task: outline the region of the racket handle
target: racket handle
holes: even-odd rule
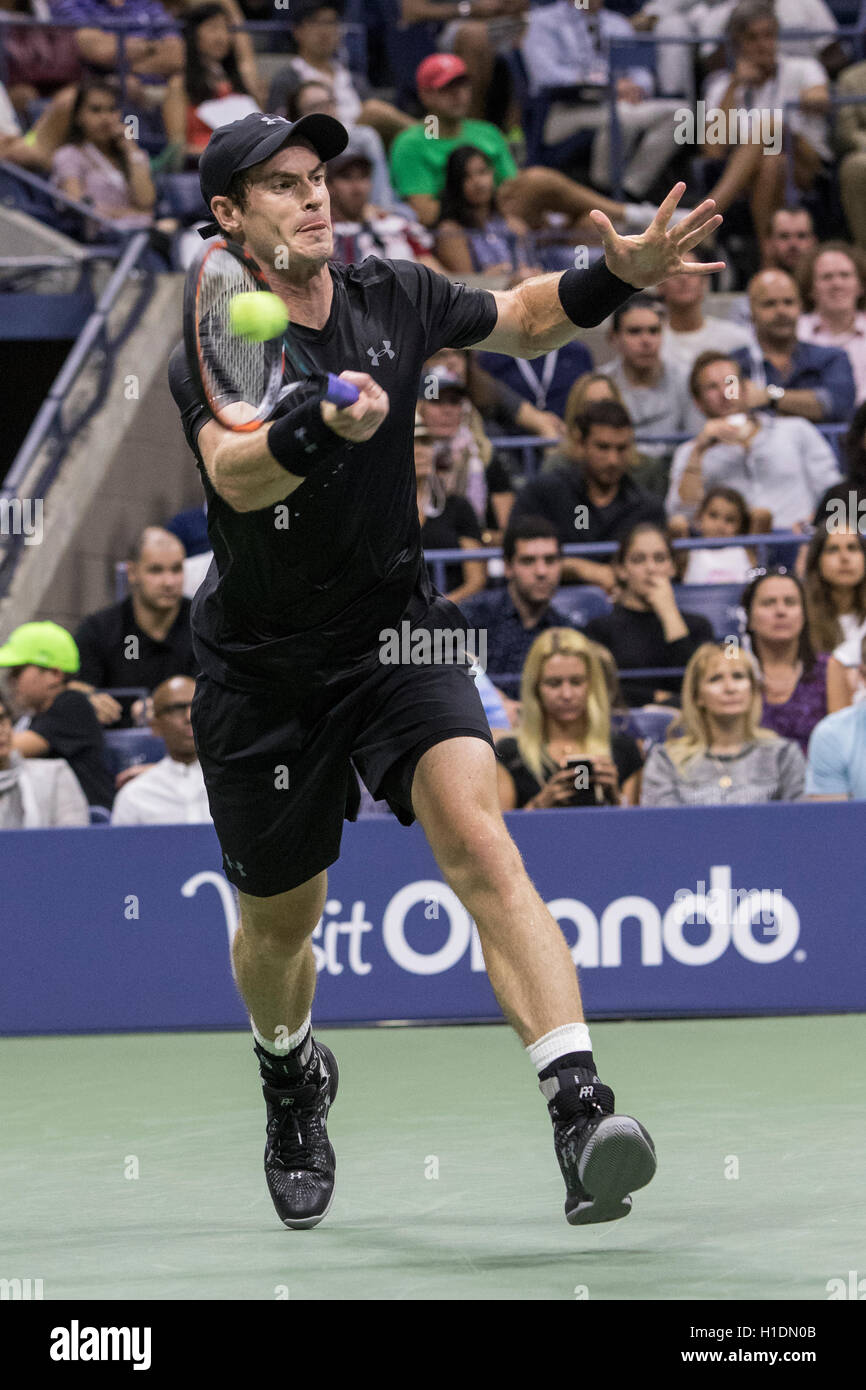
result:
[[[327,377],[325,399],[334,404],[340,409],[348,407],[357,401],[359,397],[359,392],[353,385],[329,373]]]

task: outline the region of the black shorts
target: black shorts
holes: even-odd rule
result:
[[[344,819],[356,819],[360,798],[355,769],[375,799],[384,799],[404,826],[415,821],[410,792],[417,761],[430,747],[453,736],[474,736],[494,745],[472,673],[463,665],[377,665],[359,678],[358,672],[324,676],[311,707],[298,714],[287,710],[287,700],[274,693],[252,695],[227,688],[204,675],[198,677],[191,715],[196,743],[227,878],[244,893],[265,898],[297,887],[337,861]]]

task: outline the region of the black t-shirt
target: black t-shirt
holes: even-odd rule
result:
[[[378,431],[365,444],[343,445],[282,503],[252,512],[236,513],[214,490],[194,443],[201,427],[212,416],[197,396],[181,343],[171,354],[168,377],[189,445],[194,449],[208,504],[208,531],[216,560],[196,595],[192,607],[193,647],[204,673],[239,690],[292,689],[299,697],[327,671],[364,669],[376,663],[381,630],[422,616],[434,595],[422,558],[414,465],[414,415],[423,362],[439,348],[468,346],[484,340],[494,328],[498,311],[493,294],[454,283],[416,263],[369,258],[359,265],[330,265],[334,294],[328,322],[320,331],[296,324],[293,330],[316,369],[338,373],[344,370],[366,371],[389,393],[390,413]]]
[[[508,737],[497,742],[496,754],[511,775],[515,785],[517,799],[516,806],[520,809],[540,791],[542,785],[521,758],[516,737]],[[637,744],[630,736],[618,731],[611,731],[611,757],[616,767],[621,791],[626,779],[643,767],[643,760]]]
[[[65,690],[59,693],[49,708],[31,719],[29,729],[48,741],[50,746],[47,756],[66,759],[78,780],[89,804],[111,808],[115,794],[114,782],[104,761],[104,738],[102,728],[90,701],[84,693],[76,690]]]
[[[421,542],[424,550],[451,549],[459,548],[461,537],[473,539],[481,549],[481,529],[474,509],[465,497],[453,494],[448,496],[442,511],[438,516],[428,517],[421,529]],[[445,578],[446,592],[451,592],[463,584],[463,571],[461,562],[448,562],[445,567]]]
[[[674,642],[666,642],[661,622],[656,613],[633,610],[616,603],[609,613],[591,619],[584,629],[586,636],[610,649],[619,670],[658,667],[685,667],[694,651],[703,643],[715,641],[712,627],[706,617],[686,612],[680,612],[688,630],[686,636]],[[678,695],[682,677],[658,677],[647,681],[622,679],[621,686],[624,698],[631,707],[652,703],[655,690],[663,690]]]
[[[128,595],[125,600],[86,616],[75,633],[80,659],[79,679],[101,690],[110,687],[145,687],[150,691],[166,679],[180,675],[195,677],[199,668],[193,650],[190,623],[191,599],[182,598],[177,618],[163,640],[157,641],[141,630],[135,620],[132,598]],[[129,636],[138,638],[138,658],[126,657]]]
[[[637,485],[627,473],[623,476],[618,490],[612,501],[602,509],[590,501],[580,468],[576,464],[552,470],[529,480],[517,494],[511,518],[511,524],[527,516],[542,516],[556,526],[562,544],[592,543],[619,540],[637,523],[647,521],[665,527],[666,517],[663,502]],[[608,562],[609,556],[593,556],[595,560]],[[586,509],[586,515],[575,512],[578,506]]]

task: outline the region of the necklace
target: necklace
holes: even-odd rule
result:
[[[725,770],[722,757],[715,755],[708,749],[706,754],[716,766],[717,770],[722,774],[718,780],[719,787],[723,790],[728,790],[733,784],[733,779]],[[743,750],[742,746],[733,753],[727,755],[729,759],[739,756]]]

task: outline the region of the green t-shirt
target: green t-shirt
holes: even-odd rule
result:
[[[462,145],[474,145],[491,159],[496,185],[517,174],[517,168],[505,137],[498,127],[490,122],[466,119],[462,123],[458,135],[450,138],[428,138],[424,122],[403,130],[393,141],[390,154],[392,182],[399,196],[426,195],[440,199],[444,186],[447,160],[454,149]]]

